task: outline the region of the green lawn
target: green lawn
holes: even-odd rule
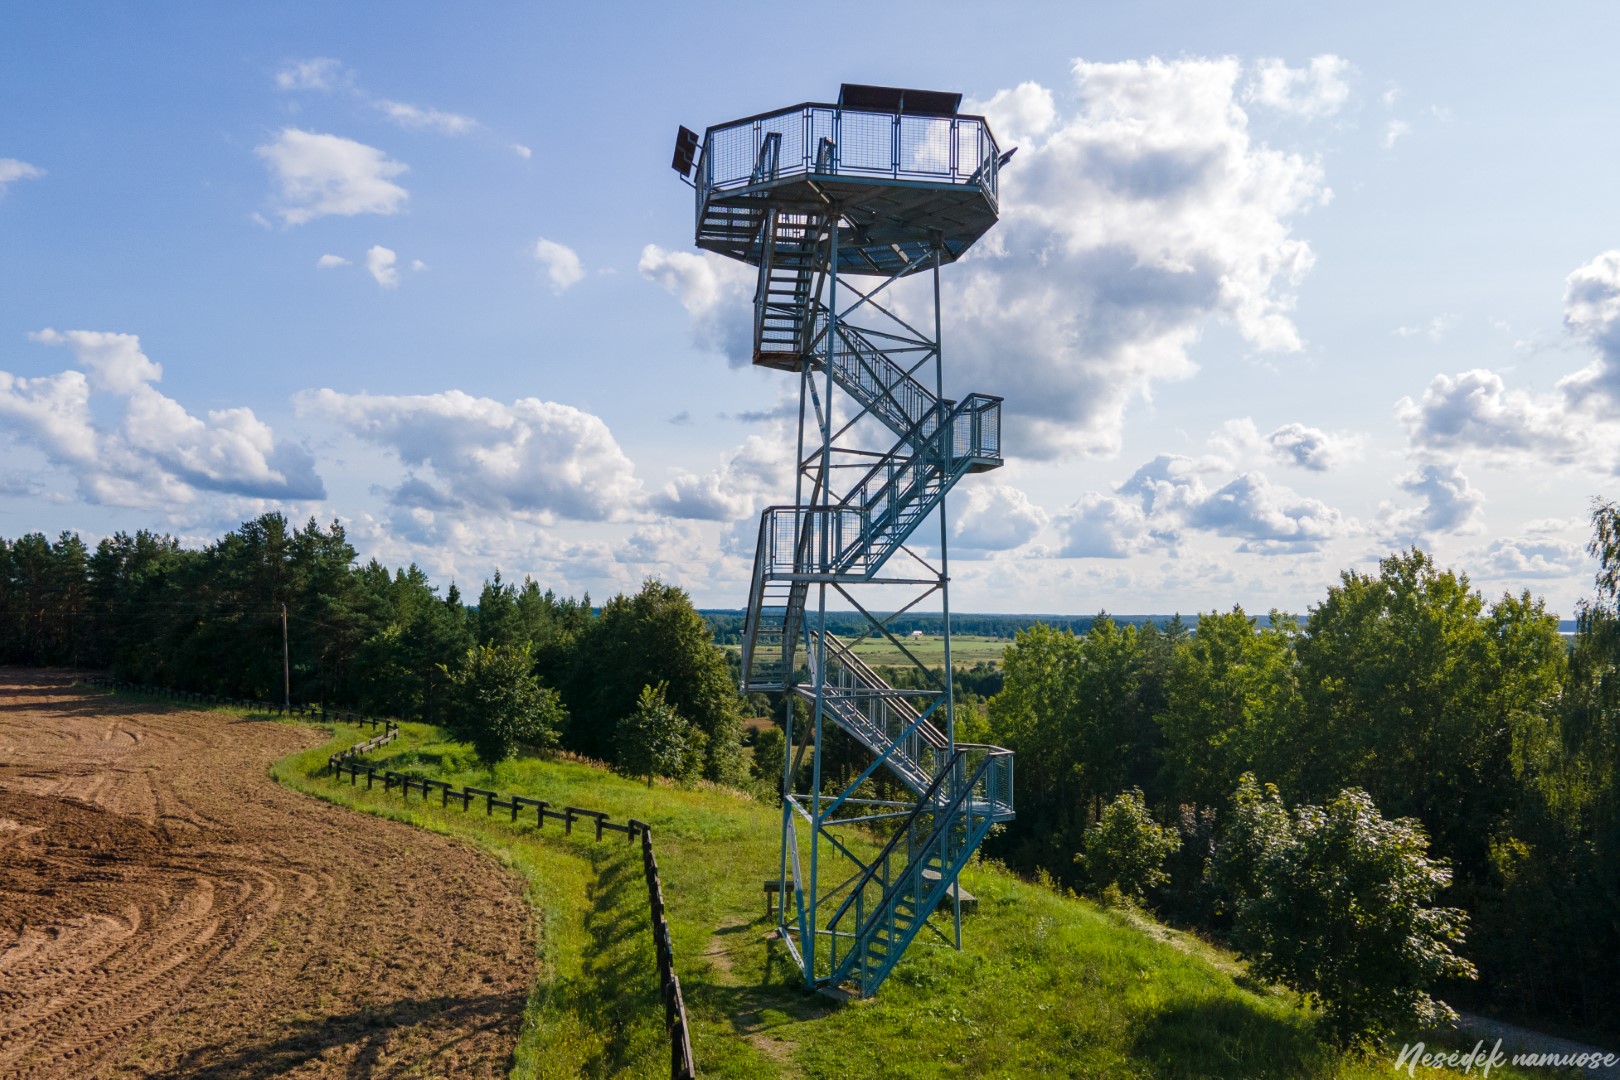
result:
[[[521,760],[484,770],[464,745],[443,742],[436,729],[406,723],[399,741],[371,756],[378,766],[644,819],[653,826],[676,958],[692,1022],[695,1054],[704,1077],[1388,1077],[1394,1055],[1361,1060],[1342,1057],[1314,1040],[1312,1018],[1291,995],[1251,986],[1231,957],[1184,935],[1032,885],[992,866],[972,867],[963,879],[981,907],[965,924],[963,950],[915,944],[874,1000],[840,1005],[801,988],[780,947],[767,942],[760,884],[775,868],[779,811],[723,791],[652,787],[581,764]],[[343,804],[465,838],[489,850],[525,878],[540,924],[541,954],[513,1076],[665,1076],[668,1066],[638,847],[613,834],[598,844],[584,828],[565,838],[558,823],[537,829],[429,803],[337,782],[323,775],[327,754],[361,739],[350,728],[325,746],[282,760],[272,771],[282,783]]]

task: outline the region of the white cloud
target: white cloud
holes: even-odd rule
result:
[[[793,445],[792,436],[785,422],[778,421],[765,433],[752,435],[722,459],[717,468],[706,473],[696,474],[682,470],[650,502],[652,511],[674,517],[737,523],[754,517],[763,506],[773,501],[785,501],[792,485]]]
[[[1015,88],[1000,90],[984,103],[971,103],[971,110],[985,116],[1004,149],[1045,134],[1056,121],[1058,116],[1052,92],[1034,82],[1025,82]]]
[[[21,160],[10,158],[0,158],[0,197],[4,197],[8,185],[17,180],[39,179],[46,175],[45,170]]]
[[[1017,548],[1034,539],[1047,524],[1048,516],[1043,509],[1031,503],[1026,493],[1019,488],[999,483],[966,484],[962,490],[965,498],[953,498],[951,507],[955,521],[950,532],[955,542],[965,549],[977,551],[997,551]]]
[[[540,519],[606,520],[624,517],[641,506],[644,497],[632,466],[602,419],[573,407],[534,398],[522,398],[509,404],[452,390],[430,395],[394,396],[343,393],[326,389],[302,392],[294,399],[301,414],[328,418],[360,438],[391,451],[411,471],[393,492],[395,506],[433,511],[459,507],[491,514],[522,512]]]
[[[91,372],[90,384],[93,388],[121,395],[129,395],[142,385],[159,381],[162,376],[162,367],[148,358],[141,350],[138,336],[131,334],[84,331],[60,332],[47,328],[28,335],[31,340],[48,345],[66,345],[70,347],[79,363]]]
[[[1423,544],[1436,533],[1473,534],[1484,530],[1484,497],[1457,465],[1449,463],[1427,463],[1395,479],[1403,492],[1421,501],[1417,507],[1398,508],[1386,503],[1380,509],[1380,532],[1391,542],[1402,545]]]
[[[161,378],[161,367],[145,356],[135,335],[46,329],[29,336],[40,344],[69,347],[83,371],[70,369],[54,375],[25,380],[0,371],[0,411],[15,438],[38,447],[52,463],[75,475],[83,498],[90,502],[171,509],[195,499],[199,490],[249,497],[277,499],[322,499],[325,491],[308,453],[291,444],[276,441],[272,430],[245,407],[213,411],[201,420],[151,386]],[[123,414],[117,426],[99,424],[91,407],[92,392],[106,392],[123,401]]]
[[[538,238],[533,249],[533,255],[546,270],[554,292],[561,294],[584,278],[584,269],[577,253],[565,245],[545,238]]]
[[[392,180],[409,169],[405,164],[389,159],[383,151],[346,138],[288,128],[282,130],[273,142],[256,148],[256,154],[266,162],[277,184],[281,206],[278,212],[286,225],[298,225],[325,215],[350,216],[365,213],[389,215],[402,211],[409,196],[407,191]]]
[[[330,91],[349,84],[353,77],[340,62],[332,58],[318,57],[307,60],[293,62],[276,73],[274,79],[277,87],[283,90],[299,90]]]
[[[366,265],[368,271],[383,289],[397,288],[399,281],[399,275],[396,266],[397,256],[393,250],[375,244],[366,253]]]
[[[1598,358],[1594,364],[1562,381],[1560,387],[1572,404],[1579,404],[1594,393],[1612,401],[1620,401],[1620,250],[1610,250],[1573,271],[1566,280],[1565,325],[1576,338],[1597,350]]]
[[[1392,108],[1402,95],[1402,90],[1398,85],[1392,82],[1386,85],[1386,88],[1380,96],[1381,103],[1387,108]]]
[[[460,114],[429,108],[424,108],[398,101],[383,99],[372,102],[373,106],[399,126],[411,130],[427,130],[452,136],[468,134],[481,126],[476,120]]]
[[[1527,457],[1533,461],[1567,464],[1592,454],[1594,429],[1577,423],[1565,410],[1562,398],[1508,390],[1499,374],[1483,369],[1475,369],[1455,376],[1435,375],[1417,404],[1409,396],[1396,403],[1396,416],[1406,425],[1411,445],[1420,452],[1446,454],[1475,451],[1496,457]],[[1613,444],[1613,431],[1605,441]]]
[[[532,157],[532,149],[525,145],[518,143],[511,143],[511,149],[521,158],[527,160]]]
[[[1063,541],[1057,553],[1062,557],[1123,559],[1144,549],[1150,539],[1150,531],[1145,514],[1130,502],[1096,492],[1087,492],[1071,506],[1058,513],[1054,523]]]
[[[1335,114],[1348,99],[1350,90],[1347,78],[1353,69],[1347,60],[1332,54],[1325,54],[1311,59],[1308,68],[1292,69],[1281,59],[1270,58],[1257,61],[1254,73],[1243,94],[1245,101],[1261,104],[1287,114],[1308,118],[1316,118]]]
[[[428,270],[428,266],[422,259],[413,259],[410,265],[410,269],[414,272],[422,272]]]
[[[1188,378],[1196,370],[1187,352],[1211,318],[1227,320],[1258,349],[1288,352],[1301,347],[1289,315],[1295,286],[1314,263],[1310,247],[1291,232],[1290,220],[1329,198],[1318,162],[1253,143],[1234,90],[1241,70],[1235,60],[1153,60],[1112,64],[1074,63],[1076,110],[1046,123],[1036,88],[1026,86],[1001,98],[1002,110],[1045,132],[1020,144],[1020,153],[1001,176],[1003,221],[959,270],[947,271],[946,337],[959,385],[1005,395],[1010,424],[1019,425],[1021,453],[1040,458],[1118,451],[1127,406],[1162,380]],[[675,277],[670,255],[650,251],[642,260]],[[689,271],[682,280],[688,294],[712,294]]]
[[[1422,335],[1427,336],[1431,341],[1438,342],[1442,340],[1447,332],[1456,324],[1457,320],[1455,316],[1443,313],[1430,320],[1427,324],[1418,326],[1399,326],[1393,332],[1395,336],[1406,338]]]
[[[349,259],[333,254],[323,254],[318,259],[316,265],[318,269],[329,269],[352,264]]]
[[[1465,554],[1459,562],[1468,568],[1472,577],[1484,579],[1506,579],[1510,580],[1562,578],[1577,574],[1588,567],[1589,562],[1584,548],[1579,544],[1555,537],[1543,536],[1503,537],[1492,541],[1483,548]]]
[[[1361,439],[1355,435],[1334,434],[1295,422],[1283,425],[1266,437],[1266,443],[1273,457],[1282,462],[1312,471],[1326,471],[1359,454]]]
[[[1117,489],[1120,495],[1137,497],[1144,519],[1154,536],[1174,543],[1185,528],[1244,541],[1236,550],[1264,555],[1316,550],[1324,543],[1355,530],[1337,510],[1316,499],[1297,494],[1289,488],[1271,483],[1262,472],[1246,471],[1211,491],[1199,477],[1217,470],[1219,463],[1165,454],[1144,465]]]
[[[1210,446],[1234,458],[1263,454],[1282,463],[1316,472],[1326,471],[1360,455],[1362,439],[1355,434],[1334,434],[1296,422],[1284,424],[1262,438],[1251,417],[1226,421],[1211,437]]]
[[[668,251],[650,243],[643,250],[637,267],[643,277],[657,284],[676,297],[690,316],[695,344],[700,348],[722,353],[734,367],[750,363],[752,353],[751,299],[757,272],[745,264],[707,252]]]
[[[1393,148],[1400,139],[1411,132],[1410,124],[1398,119],[1391,119],[1385,125],[1382,143],[1384,149],[1388,150]]]

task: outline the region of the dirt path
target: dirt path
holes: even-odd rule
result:
[[[534,936],[519,883],[491,860],[444,837],[336,808],[279,787],[266,774],[271,761],[320,740],[310,729],[92,696],[69,688],[66,680],[0,670],[0,1076],[505,1076],[534,969]]]

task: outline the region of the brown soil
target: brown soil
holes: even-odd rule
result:
[[[0,670],[0,1075],[26,1077],[505,1076],[535,965],[534,933],[519,883],[494,861],[445,837],[345,810],[281,788],[267,776],[271,761],[321,741],[313,729],[106,698],[70,688],[68,679]]]

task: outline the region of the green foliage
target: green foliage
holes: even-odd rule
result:
[[[681,780],[692,780],[702,769],[706,739],[703,733],[683,717],[674,705],[666,701],[667,685],[661,682],[656,686],[644,685],[633,710],[620,721],[615,738],[615,760],[621,772],[627,775],[644,778],[650,788],[655,777],[668,777]]]
[[[1086,830],[1082,860],[1094,886],[1101,889],[1113,886],[1124,896],[1137,900],[1143,899],[1148,891],[1169,880],[1163,869],[1164,861],[1180,847],[1181,839],[1177,829],[1158,825],[1148,810],[1139,788],[1118,795],[1104,810],[1097,821]]]
[[[1290,733],[1298,724],[1300,704],[1293,646],[1299,632],[1295,621],[1273,611],[1270,626],[1261,628],[1237,606],[1229,614],[1212,613],[1199,617],[1197,632],[1176,652],[1170,675],[1167,709],[1157,717],[1165,738],[1164,759],[1165,786],[1179,800],[1214,806],[1225,801],[1244,772],[1255,768],[1265,776],[1278,776],[1289,768],[1284,754]]]
[[[781,781],[786,743],[784,732],[780,727],[773,725],[757,732],[752,748],[751,775],[772,790],[779,790]]]
[[[468,650],[460,666],[450,674],[454,705],[445,725],[456,737],[471,743],[482,763],[491,764],[511,758],[521,743],[545,749],[556,745],[566,714],[557,693],[540,685],[533,673],[533,658],[528,644],[519,645],[477,646]]]
[[[1233,940],[1258,976],[1282,982],[1321,1004],[1332,1036],[1345,1045],[1376,1039],[1412,1025],[1427,1026],[1455,1016],[1447,1006],[1430,998],[1426,990],[1442,979],[1474,978],[1474,967],[1451,950],[1461,942],[1467,916],[1459,909],[1435,905],[1435,898],[1451,881],[1445,863],[1429,859],[1427,838],[1420,824],[1410,819],[1385,820],[1367,793],[1348,788],[1322,807],[1306,805],[1289,814],[1273,785],[1263,789],[1247,773],[1241,780],[1225,835],[1217,852],[1215,871],[1233,900],[1235,920]]]
[[[738,783],[746,776],[741,753],[742,726],[735,683],[730,679],[722,651],[714,645],[707,625],[694,609],[684,590],[649,579],[634,596],[617,596],[607,602],[581,638],[575,662],[563,686],[572,717],[565,740],[570,748],[591,757],[607,759],[615,755],[615,734],[622,719],[636,708],[638,688],[666,683],[669,702],[705,736],[702,776],[723,783]]]

